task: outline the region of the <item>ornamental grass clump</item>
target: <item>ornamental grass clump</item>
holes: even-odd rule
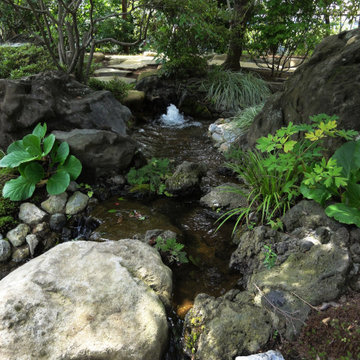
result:
[[[262,104],[255,105],[247,108],[241,111],[232,118],[232,121],[235,122],[237,128],[241,130],[242,132],[246,132],[250,127],[252,124],[255,117],[262,109],[264,105],[264,103],[260,103]]]
[[[226,165],[235,172],[245,183],[248,188],[248,194],[243,193],[236,187],[228,187],[223,191],[239,192],[247,198],[248,203],[246,207],[232,209],[220,217],[220,227],[233,216],[237,217],[234,228],[246,221],[248,225],[253,222],[274,225],[279,224],[278,219],[293,205],[300,195],[314,200],[324,205],[330,198],[341,200],[336,204],[331,204],[325,209],[326,213],[341,222],[355,224],[360,227],[360,174],[360,142],[350,141],[337,150],[332,158],[326,159],[323,155],[322,143],[326,137],[338,137],[351,141],[358,133],[351,130],[347,131],[337,129],[337,123],[338,117],[320,114],[312,117],[312,123],[296,125],[291,123],[287,126],[277,130],[274,136],[270,134],[257,140],[256,150],[243,151],[239,149],[233,151],[229,154],[230,162]]]
[[[261,78],[254,74],[246,72],[233,72],[219,68],[215,68],[209,72],[207,79],[203,83],[203,87],[207,92],[206,99],[214,104],[217,110],[237,111],[246,108],[263,103],[270,94],[270,90],[266,84]]]

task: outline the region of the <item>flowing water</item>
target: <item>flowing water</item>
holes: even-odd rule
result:
[[[198,201],[202,194],[200,192],[189,198],[182,199],[162,197],[150,201],[113,198],[100,204],[93,213],[95,217],[101,219],[103,223],[97,230],[102,233],[103,237],[114,240],[122,238],[130,238],[142,234],[151,229],[162,229],[175,231],[179,236],[179,241],[183,243],[188,256],[191,260],[189,264],[173,267],[174,279],[174,286],[173,305],[178,316],[183,317],[193,304],[196,295],[203,292],[215,296],[219,296],[236,285],[238,277],[230,273],[228,267],[230,256],[234,248],[231,242],[232,224],[226,224],[217,232],[217,225],[210,211],[200,206]],[[207,174],[204,181],[204,187],[216,186],[229,180],[216,171],[223,165],[224,160],[220,154],[214,149],[210,140],[207,136],[207,131],[210,121],[200,122],[185,118],[174,105],[170,105],[166,114],[134,129],[132,135],[141,145],[142,152],[148,157],[168,158],[177,165],[186,160],[198,163],[205,163],[207,167]],[[130,215],[135,211],[143,216],[141,221],[135,217]]]

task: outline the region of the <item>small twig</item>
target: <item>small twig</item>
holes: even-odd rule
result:
[[[290,293],[295,296],[302,301],[311,308],[317,311],[318,311],[318,308],[315,307],[305,300],[295,293],[291,291]]]
[[[302,320],[299,318],[292,316],[297,313],[298,313],[298,311],[291,313],[287,311],[283,310],[278,307],[269,299],[266,296],[260,288],[254,283],[255,288],[257,289],[260,294],[266,301],[274,310],[275,314],[277,312],[283,316],[286,320],[290,322],[295,332],[296,332],[296,329],[294,324],[294,320],[297,321],[301,322],[304,326],[305,325],[307,324]]]

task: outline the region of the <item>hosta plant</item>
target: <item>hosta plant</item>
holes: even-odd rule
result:
[[[69,154],[69,145],[65,142],[59,143],[53,134],[46,136],[47,125],[39,123],[35,128],[31,134],[25,136],[22,140],[18,140],[12,143],[7,149],[7,154],[0,160],[0,167],[17,169],[20,175],[16,178],[6,182],[3,188],[2,194],[4,198],[9,198],[13,201],[18,201],[30,198],[34,193],[36,186],[46,185],[47,192],[51,195],[56,195],[64,192],[67,188],[71,180],[75,180],[80,175],[82,168],[81,162],[74,156]]]

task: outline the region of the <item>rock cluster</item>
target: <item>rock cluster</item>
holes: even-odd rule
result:
[[[81,213],[86,209],[89,201],[89,197],[79,191],[76,191],[69,196],[66,192],[59,195],[49,196],[46,200],[41,203],[41,209],[33,203],[25,202],[20,205],[18,217],[21,223],[11,230],[7,232],[6,238],[0,240],[0,262],[5,262],[11,260],[15,262],[20,262],[31,256],[33,257],[38,246],[43,250],[47,250],[54,246],[61,238],[67,222],[67,217]]]
[[[236,236],[234,240],[239,246],[232,255],[229,266],[240,274],[239,283],[246,291],[232,290],[218,299],[204,294],[197,295],[193,309],[186,316],[184,335],[184,347],[189,352],[196,351],[196,359],[231,359],[236,355],[254,353],[267,343],[275,330],[287,339],[291,339],[298,334],[307,318],[312,306],[317,306],[336,299],[346,291],[348,284],[354,289],[359,287],[360,259],[358,254],[360,249],[360,231],[347,228],[327,217],[323,209],[314,201],[302,201],[286,213],[282,220],[285,232],[274,230],[266,226],[260,226]],[[266,263],[265,245],[269,246],[276,255],[276,262],[270,268]],[[189,340],[196,338],[196,345]]]

